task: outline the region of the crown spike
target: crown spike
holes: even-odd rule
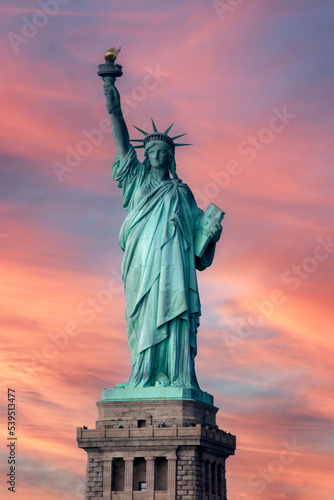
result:
[[[150,135],[148,133],[133,125],[134,129],[135,128],[144,135],[146,136]]]
[[[136,149],[143,148],[146,146],[142,145],[137,145],[139,146],[133,146],[135,150]]]
[[[170,130],[174,124],[173,122],[170,126],[170,127],[163,133],[167,135]]]
[[[145,139],[130,139],[131,142],[139,142],[144,143]]]
[[[191,145],[193,144],[178,143],[174,144],[175,147],[182,146],[186,146]]]
[[[186,133],[173,137],[170,138],[173,140],[173,141],[185,135],[187,135],[187,133]]]
[[[154,132],[158,133],[158,130],[153,120],[153,118],[151,118],[153,129]]]

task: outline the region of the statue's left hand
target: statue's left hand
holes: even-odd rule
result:
[[[211,237],[214,243],[217,243],[219,240],[223,229],[220,223],[217,220],[213,226],[210,232],[211,232]]]

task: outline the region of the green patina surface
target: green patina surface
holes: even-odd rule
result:
[[[196,353],[196,336],[200,313],[200,305],[195,268],[203,269],[212,263],[215,245],[210,246],[201,259],[196,259],[194,253],[194,241],[197,227],[203,214],[197,206],[189,187],[178,179],[157,180],[150,169],[138,161],[135,150],[131,148],[122,163],[117,156],[113,169],[113,177],[123,192],[124,207],[129,212],[121,229],[119,241],[124,254],[122,269],[122,275],[125,287],[126,303],[127,335],[132,358],[132,371],[128,386],[141,387],[159,385],[173,385],[177,387],[198,387],[194,366],[194,360]]]
[[[196,273],[196,269],[201,271],[211,265],[216,245],[222,229],[219,223],[213,224],[208,234],[208,243],[205,251],[200,257],[195,255],[195,240],[204,212],[199,208],[189,187],[183,183],[176,173],[175,152],[174,138],[167,135],[171,127],[161,134],[152,120],[154,132],[150,134],[139,129],[145,137],[139,147],[144,148],[145,160],[141,163],[130,143],[128,131],[122,114],[119,94],[114,85],[115,78],[104,75],[107,108],[111,116],[112,128],[118,154],[112,169],[113,178],[122,190],[124,207],[128,214],[121,228],[119,242],[124,254],[122,269],[126,301],[127,336],[131,355],[131,373],[128,383],[119,385],[116,389],[103,391],[102,400],[141,399],[193,399],[213,404],[212,397],[200,390],[196,379],[194,362],[197,351],[197,330],[201,312]]]
[[[141,387],[132,388],[126,387],[128,388],[103,389],[101,396],[101,402],[114,401],[124,401],[135,400],[139,401],[144,400],[192,400],[201,402],[213,406],[214,402],[213,396],[206,392],[201,391],[200,389],[165,387]]]

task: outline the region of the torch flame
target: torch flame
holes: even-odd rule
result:
[[[115,47],[113,47],[111,48],[105,52],[104,57],[106,61],[110,61],[114,62],[116,59],[121,49],[120,46],[117,50]]]

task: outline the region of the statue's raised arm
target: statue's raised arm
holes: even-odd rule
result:
[[[123,161],[127,154],[130,148],[129,135],[127,127],[122,112],[119,93],[117,89],[114,85],[109,86],[105,85],[110,96],[110,100],[112,107],[110,114],[111,117],[112,131],[120,161]]]
[[[127,154],[130,148],[129,135],[127,127],[122,113],[119,93],[114,84],[117,76],[118,77],[122,75],[122,68],[119,64],[115,64],[117,56],[120,51],[120,48],[116,50],[114,46],[106,52],[104,56],[106,63],[99,65],[99,69],[98,74],[103,78],[104,84],[104,91],[107,101],[107,110],[111,117],[112,131],[120,161],[123,161]]]

